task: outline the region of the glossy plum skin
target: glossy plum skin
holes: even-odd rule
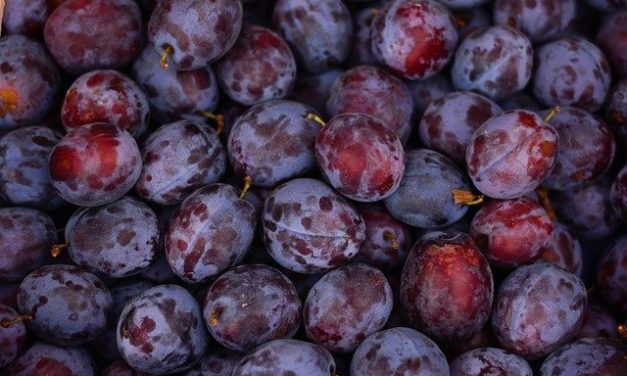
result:
[[[231,350],[247,352],[264,343],[274,339],[293,337],[301,323],[301,302],[295,287],[289,279],[276,269],[262,264],[251,264],[239,266],[223,274],[213,282],[208,291],[204,302],[203,315],[210,333],[217,342]]]
[[[182,287],[175,285],[160,285],[146,291],[129,302],[123,310],[118,321],[117,330],[117,344],[123,358],[134,369],[156,375],[163,375],[183,371],[194,365],[204,354],[207,348],[208,340],[204,325],[200,306],[190,293]]]
[[[48,158],[52,149],[61,139],[61,135],[49,128],[41,126],[31,126],[16,129],[3,136],[0,140],[0,196],[9,204],[39,208],[45,210],[52,210],[61,207],[64,203],[60,196],[54,191],[48,169]]]
[[[252,25],[244,27],[237,41],[233,47],[216,65],[216,74],[221,87],[229,97],[239,103],[246,105],[253,105],[270,100],[283,98],[288,94],[294,83],[297,69],[295,59],[286,42],[278,35],[269,29],[259,26]]]
[[[616,83],[608,95],[604,111],[604,118],[617,137],[619,137],[624,143],[627,142],[627,78],[624,78]]]
[[[491,100],[481,95],[470,92],[453,92],[431,102],[424,112],[419,124],[419,131],[420,139],[425,146],[435,151],[442,153],[456,162],[463,164],[465,160],[466,149],[474,132],[478,128],[486,121],[502,112],[501,108]]]
[[[401,183],[405,169],[405,153],[401,142],[393,130],[389,128],[380,120],[370,115],[355,113],[349,113],[336,116],[327,123],[318,133],[315,143],[316,158],[326,181],[344,196],[356,201],[365,202],[379,201],[389,196],[395,192]]]
[[[62,198],[71,203],[82,206],[93,206],[102,205],[113,201],[123,196],[133,187],[140,175],[142,166],[140,151],[131,134],[113,125],[102,123],[94,123],[77,128],[66,134],[53,149],[49,158],[49,169],[53,185]]]
[[[483,327],[491,312],[494,287],[492,275],[488,262],[469,235],[462,233],[452,233],[432,232],[422,237],[412,248],[405,263],[401,276],[400,299],[403,309],[412,325],[440,343],[449,345],[458,344],[471,339]]]
[[[246,355],[238,364],[233,371],[232,376],[286,375],[328,376],[335,374],[335,361],[329,352],[321,346],[304,341],[289,339],[277,339],[264,344],[258,347]]]
[[[92,359],[88,352],[82,347],[59,347],[41,342],[36,342],[32,347],[23,354],[14,362],[4,370],[6,375],[17,376],[49,375],[70,376],[92,376],[96,375]]]
[[[535,1],[513,0],[496,0],[493,7],[494,20],[496,24],[515,28],[527,35],[532,42],[541,42],[561,37],[566,33],[574,26],[576,13],[576,0],[543,0]]]
[[[608,92],[611,79],[610,69],[607,59],[598,47],[583,39],[571,37],[562,39],[545,44],[537,50],[536,68],[533,83],[533,92],[536,98],[548,106],[558,105],[563,106],[574,106],[592,112],[600,108]]]
[[[386,4],[372,22],[371,41],[371,48],[380,63],[384,65],[400,76],[410,79],[423,79],[434,75],[441,71],[454,53],[458,38],[451,13],[445,6],[435,1],[427,0],[394,0]]]
[[[527,84],[531,77],[533,62],[533,54],[531,42],[524,34],[513,28],[500,26],[494,26],[479,29],[468,35],[462,42],[456,52],[451,74],[452,82],[457,90],[472,90],[496,100],[505,98],[523,89]]]
[[[213,349],[209,348],[207,352],[199,362],[193,367],[181,375],[184,376],[204,376],[208,375],[215,376],[231,376],[232,372],[243,356],[241,353],[231,351],[223,349]]]
[[[352,20],[348,10],[341,0],[279,0],[275,5],[272,18],[273,27],[290,45],[299,61],[308,72],[319,73],[335,66],[346,59],[350,51],[353,32]]]
[[[197,283],[206,280],[235,265],[241,261],[251,245],[257,220],[255,207],[245,200],[239,198],[235,188],[227,184],[217,183],[199,189],[186,198],[172,217],[165,238],[165,247],[167,259],[173,271],[181,278],[189,283]]]
[[[508,110],[488,120],[475,131],[466,150],[466,163],[470,177],[479,191],[490,197],[500,199],[509,199],[522,196],[538,187],[550,173],[557,157],[558,137],[557,132],[534,113],[524,110]]]
[[[404,327],[396,327],[375,333],[364,340],[356,350],[351,361],[350,376],[409,375],[449,376],[449,366],[444,355],[435,343],[426,336],[412,329]]]
[[[303,323],[308,338],[331,351],[346,353],[353,352],[364,339],[382,329],[392,310],[393,300],[391,287],[382,272],[375,268],[359,263],[352,263],[340,267],[327,273],[311,288],[303,305]]]
[[[152,209],[142,202],[134,198],[127,196],[108,204],[97,207],[80,209],[72,215],[65,227],[65,239],[70,244],[69,249],[70,256],[75,263],[88,269],[99,275],[110,278],[120,278],[138,274],[149,267],[155,257],[156,252],[160,249],[160,239],[161,233],[158,218]]]
[[[0,256],[0,280],[7,281],[19,281],[35,269],[48,263],[50,249],[58,240],[56,229],[52,218],[37,209],[17,207],[0,208],[0,248],[2,252]]]
[[[584,338],[560,347],[547,358],[541,365],[539,376],[567,376],[618,375],[623,374],[627,366],[627,348],[619,342],[604,338]]]
[[[17,302],[20,314],[33,314],[33,320],[28,322],[28,326],[33,333],[51,343],[62,346],[73,346],[90,342],[103,333],[107,324],[107,319],[112,309],[112,298],[109,291],[98,277],[74,265],[58,264],[44,266],[32,272],[21,282],[17,295]]]
[[[615,338],[618,336],[617,329],[618,324],[616,318],[606,309],[601,306],[594,304],[588,304],[587,310],[584,318],[584,322],[577,336],[579,338],[595,338],[599,337],[610,338]]]
[[[298,178],[278,187],[266,200],[262,216],[264,242],[267,250],[274,260],[283,267],[299,273],[316,274],[338,266],[350,259],[358,252],[365,238],[366,227],[362,217],[346,200],[321,181],[305,178]]]
[[[60,73],[41,43],[33,41],[24,36],[18,35],[0,37],[0,135],[14,128],[33,125],[44,119],[53,104],[60,85]]]
[[[407,224],[416,227],[430,229],[445,227],[459,220],[466,214],[468,207],[454,202],[451,191],[455,189],[462,190],[470,190],[470,185],[465,175],[452,161],[440,153],[427,149],[411,149],[406,152],[405,173],[398,189],[384,201],[385,206],[394,217]]]
[[[228,156],[236,175],[241,179],[251,176],[253,185],[270,188],[274,187],[279,183],[305,174],[317,170],[314,148],[316,137],[321,128],[320,124],[306,118],[308,114],[316,114],[313,109],[301,103],[290,101],[270,101],[253,107],[238,118],[232,128],[227,143]]]
[[[511,269],[528,263],[537,257],[542,249],[549,246],[552,241],[553,223],[542,206],[535,201],[527,197],[521,197],[516,199],[506,200],[494,200],[479,209],[471,222],[470,233],[491,264],[497,267]]]
[[[550,189],[565,190],[579,186],[598,178],[608,170],[614,158],[616,146],[613,134],[609,127],[599,118],[585,111],[572,107],[565,107],[548,122],[558,133],[559,143],[557,157],[553,169],[542,185]],[[544,111],[539,115],[543,117],[547,115],[549,111]]]
[[[115,125],[127,131],[137,138],[143,134],[148,126],[149,114],[149,104],[145,94],[134,81],[125,75],[115,70],[96,70],[80,76],[67,91],[61,110],[61,118],[64,128],[68,132],[75,128],[88,124],[100,122]]]
[[[557,266],[539,260],[534,264],[523,266],[513,271],[501,284],[495,302],[495,306],[492,316],[492,330],[503,348],[529,359],[538,359],[545,356],[575,336],[581,327],[586,309],[587,297],[586,289],[582,281],[576,276]]]
[[[180,203],[189,194],[205,185],[217,182],[225,172],[227,159],[225,151],[215,131],[206,125],[196,121],[183,120],[167,124],[154,131],[144,142],[141,147],[143,164],[141,173],[137,181],[135,188],[141,198],[162,205],[171,205]]]
[[[412,123],[413,103],[411,94],[404,82],[380,68],[372,66],[362,65],[351,69],[345,72],[336,80],[331,89],[327,105],[328,113],[332,116],[347,113],[362,113],[374,116],[394,131],[403,144],[407,143],[412,129]]]
[[[1,369],[9,364],[22,352],[25,347],[27,339],[27,334],[24,322],[19,321],[12,324],[6,328],[0,325],[0,343],[2,346],[2,351],[0,354],[0,369]],[[18,317],[18,313],[12,308],[0,303],[0,322],[4,320],[12,320]]]
[[[557,265],[580,277],[582,276],[583,264],[583,260],[582,249],[578,239],[573,236],[569,231],[567,226],[559,222],[553,221],[553,230],[551,236],[551,240],[548,245],[542,248],[539,253],[538,258]]]
[[[37,37],[41,35],[46,21],[51,12],[65,0],[9,0],[5,2],[4,16],[0,21],[2,25],[3,34],[9,35],[14,34],[20,34],[32,37]]]
[[[451,376],[479,376],[484,375],[484,372],[489,372],[488,374],[496,375],[519,376],[533,376],[532,370],[529,364],[523,358],[508,351],[492,347],[482,347],[464,353],[453,360],[450,365],[451,369]]]
[[[148,25],[148,38],[159,54],[163,53],[166,45],[172,46],[173,51],[169,58],[179,70],[189,70],[202,68],[223,56],[235,43],[241,31],[243,18],[243,7],[241,1],[225,0],[219,0],[210,2],[195,0],[166,0],[158,2],[151,15]]]
[[[627,278],[627,236],[622,236],[612,243],[598,261],[596,279],[599,289],[607,302],[619,312],[627,313],[627,285],[624,283]]]
[[[47,46],[56,61],[62,69],[73,74],[78,74],[101,68],[116,68],[129,64],[140,53],[143,42],[141,11],[136,2],[131,0],[66,0],[51,13],[46,22],[44,29],[44,38]]]
[[[183,119],[205,121],[206,117],[200,114],[200,111],[215,111],[219,100],[218,84],[212,66],[205,66],[198,69],[186,71],[178,71],[174,64],[170,64],[166,70],[161,67],[159,55],[152,46],[147,46],[135,61],[132,67],[133,76],[137,82],[143,89],[150,105],[151,111],[151,118],[161,125]]]
[[[627,6],[621,12],[615,13],[610,15],[604,20],[599,29],[596,38],[596,43],[599,47],[606,55],[613,69],[619,77],[627,77]]]

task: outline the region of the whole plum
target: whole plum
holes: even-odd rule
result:
[[[59,376],[95,376],[94,361],[87,351],[82,347],[59,347],[48,344],[44,342],[37,342],[10,365],[4,369],[5,375],[16,376],[52,375]]]

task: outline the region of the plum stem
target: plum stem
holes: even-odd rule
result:
[[[168,61],[168,57],[173,54],[174,50],[172,46],[166,43],[163,47],[163,51],[161,55],[160,62],[161,67],[163,70],[167,70],[169,66]]]
[[[468,206],[481,204],[484,200],[484,195],[476,195],[470,191],[453,189],[451,192],[455,203],[458,204],[468,205]]]
[[[390,231],[387,231],[387,230],[383,232],[383,238],[389,242],[390,242],[391,248],[396,251],[397,250],[399,249],[399,244],[398,240],[394,234]]]
[[[252,184],[252,177],[250,176],[246,176],[244,179],[244,186],[240,194],[239,198],[242,200],[250,188]]]
[[[219,135],[220,135],[224,129],[225,125],[224,124],[224,116],[220,114],[216,114],[212,112],[208,111],[201,111],[200,113],[207,118],[214,121],[216,123],[215,130],[218,136]]]
[[[221,315],[223,312],[223,308],[219,306],[213,310],[213,311],[210,316],[209,321],[210,326],[215,326],[219,324],[219,322],[218,320]]]
[[[554,221],[557,219],[557,215],[550,201],[548,191],[545,187],[541,187],[535,190],[538,196],[540,203],[543,207],[550,218]]]
[[[69,243],[62,243],[60,244],[56,244],[52,246],[51,253],[52,257],[57,258],[55,257],[59,257],[63,249],[65,249],[69,247]]]
[[[4,328],[8,328],[12,326],[14,324],[18,322],[25,321],[29,321],[33,320],[33,316],[29,314],[23,314],[25,315],[20,315],[11,320],[7,319],[4,319],[0,321],[0,325]]]
[[[18,96],[17,92],[13,89],[9,88],[0,88],[0,116],[4,116],[4,115],[13,111],[17,108],[18,100]]]
[[[626,341],[627,339],[627,326],[622,324],[619,324],[617,327],[617,332],[619,337],[622,341]]]
[[[550,111],[545,117],[543,120],[546,124],[547,123],[562,110],[561,109],[559,106],[554,106]]]
[[[314,113],[308,113],[306,117],[307,120],[312,120],[316,122],[322,126],[326,126],[326,122],[318,115]]]

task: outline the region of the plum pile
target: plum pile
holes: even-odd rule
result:
[[[627,12],[626,0],[0,0],[0,372],[0,376],[420,376],[532,376],[623,376],[627,373]]]

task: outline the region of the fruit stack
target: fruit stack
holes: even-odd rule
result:
[[[627,138],[627,0],[0,0],[2,32],[0,39],[0,376],[220,375],[225,376],[600,375],[627,376]]]

